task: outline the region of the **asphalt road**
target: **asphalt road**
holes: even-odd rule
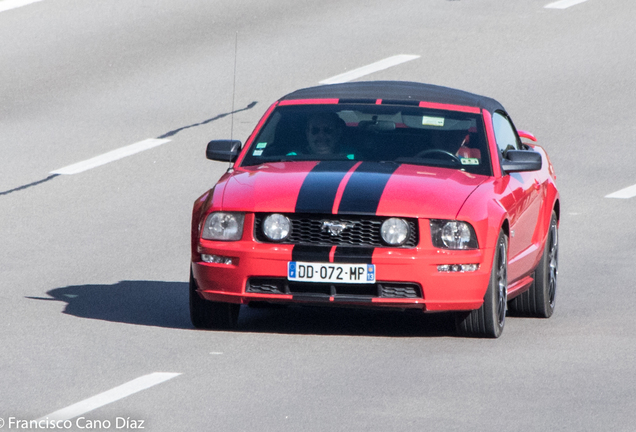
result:
[[[69,420],[72,428],[127,430],[136,425],[152,431],[496,430],[633,431],[636,423],[635,336],[636,198],[614,199],[605,196],[636,183],[633,155],[636,135],[636,3],[623,0],[589,0],[565,9],[546,9],[547,0],[271,1],[138,0],[130,1],[45,0],[0,13],[0,356],[0,426],[6,431],[66,408],[95,402],[94,396],[110,391],[112,401]],[[450,86],[497,98],[508,110],[519,128],[533,132],[552,157],[562,197],[560,268],[556,313],[550,320],[508,318],[503,336],[496,341],[457,338],[447,316],[325,309],[242,310],[238,332],[198,332],[190,326],[187,303],[190,214],[193,201],[216,182],[227,166],[205,160],[205,143],[212,138],[246,138],[269,104],[288,92],[400,53],[421,57],[363,78],[373,80],[400,79]],[[135,143],[158,137],[171,140],[156,147],[77,174],[53,175],[53,171]],[[129,383],[157,372],[174,373],[140,391],[126,393]],[[234,100],[235,38],[237,45]]]

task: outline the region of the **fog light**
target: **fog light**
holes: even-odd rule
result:
[[[439,272],[473,272],[479,269],[479,264],[446,264],[444,265],[438,265],[437,268]]]
[[[263,231],[266,236],[271,240],[276,241],[280,241],[284,240],[289,236],[291,229],[291,223],[290,219],[283,215],[275,213],[267,216],[263,222]]]
[[[224,264],[229,265],[233,264],[233,258],[231,257],[222,256],[216,255],[202,254],[202,259],[204,262],[211,263]]]
[[[390,245],[394,246],[398,246],[403,244],[407,240],[409,233],[409,229],[408,224],[405,220],[398,218],[391,218],[384,221],[381,226],[381,235],[384,241]]]

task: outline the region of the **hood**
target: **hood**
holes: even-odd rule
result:
[[[465,200],[487,177],[467,173],[459,170],[403,164],[347,161],[327,162],[280,162],[240,168],[218,185],[224,187],[221,209],[229,211],[342,214],[371,214],[385,216],[440,218],[455,218]]]

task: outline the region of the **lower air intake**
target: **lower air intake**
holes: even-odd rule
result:
[[[246,293],[273,294],[304,294],[329,296],[337,298],[339,296],[367,298],[368,299],[375,297],[382,298],[422,298],[422,291],[420,285],[416,283],[384,282],[380,282],[373,284],[331,284],[293,282],[283,278],[250,278],[247,284]]]

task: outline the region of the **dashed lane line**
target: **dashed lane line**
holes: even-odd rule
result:
[[[85,171],[132,155],[158,146],[171,141],[168,139],[148,139],[123,147],[114,150],[87,160],[70,165],[51,172],[49,174],[68,175],[77,174]]]
[[[413,60],[419,58],[419,55],[397,55],[379,61],[369,65],[361,67],[351,71],[320,81],[320,84],[331,84],[344,83],[361,77],[376,72]]]
[[[546,5],[544,8],[553,9],[565,9],[585,2],[588,0],[561,0]]]
[[[631,185],[633,186],[630,186],[610,194],[606,195],[605,198],[610,198],[627,199],[632,198],[636,196],[636,185]]]
[[[112,389],[49,414],[36,420],[36,422],[45,421],[59,421],[68,420],[94,410],[161,383],[180,375],[180,373],[167,373],[155,372],[135,379]]]
[[[0,1],[0,12],[2,12],[13,9],[28,5],[34,3],[42,1],[43,0],[2,0],[4,1]]]
[[[173,136],[182,131],[190,128],[208,124],[212,122],[232,114],[248,110],[254,107],[258,101],[253,101],[244,108],[238,109],[232,112],[220,114],[202,122],[178,128],[153,139],[148,139],[107,153],[51,172],[49,176],[43,179],[0,192],[0,196],[8,195],[12,193],[30,188],[34,186],[42,184],[62,175],[76,174],[105,164],[142,151],[152,148],[170,141],[168,138]]]
[[[71,175],[80,173],[88,170],[149,149],[171,141],[168,139],[157,138],[144,140],[109,152],[84,161],[73,164],[50,172],[53,175]],[[379,71],[419,58],[419,55],[397,55],[379,61],[369,65],[320,81],[321,84],[328,84],[343,83]],[[250,108],[254,103],[247,106]]]

